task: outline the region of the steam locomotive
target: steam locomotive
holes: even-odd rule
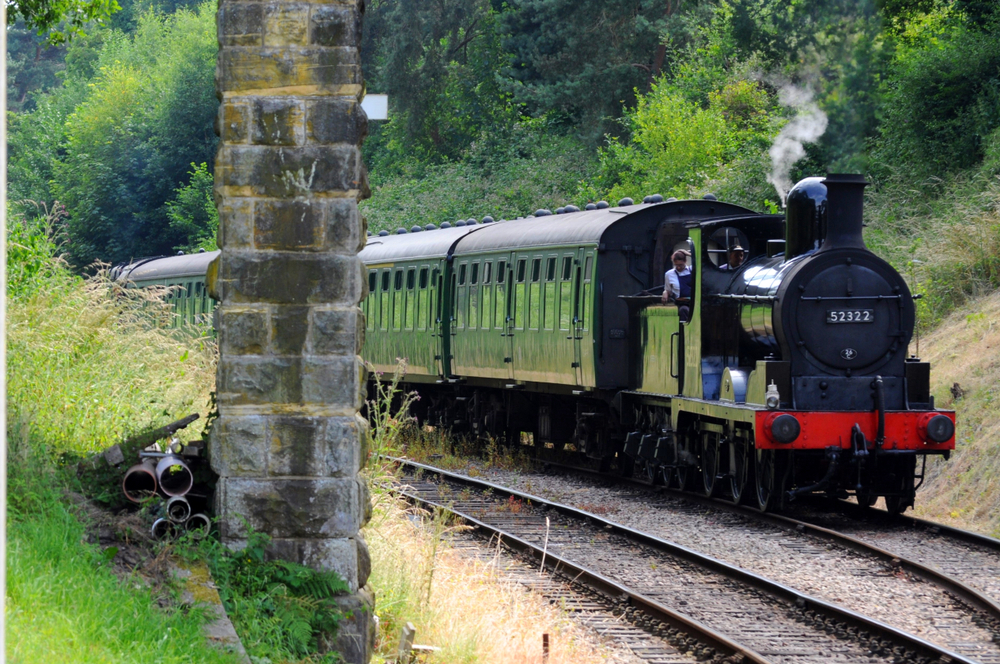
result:
[[[862,236],[864,178],[852,174],[803,179],[789,192],[785,216],[761,214],[713,199],[679,200],[650,196],[639,205],[626,198],[613,207],[603,201],[507,221],[475,220],[420,226],[370,237],[361,257],[369,269],[364,357],[385,378],[406,358],[404,388],[419,393],[415,414],[421,422],[531,446],[541,456],[573,457],[601,468],[776,511],[802,494],[854,495],[865,506],[882,496],[893,514],[911,507],[929,455],[949,455],[955,444],[955,412],[935,409],[929,387],[930,365],[907,354],[916,319],[913,298],[901,275],[865,247]],[[120,276],[141,283],[183,283],[183,292],[204,293],[188,272],[204,271],[213,256],[206,254],[180,278],[172,266],[183,257],[162,259],[120,269]],[[676,249],[687,249],[693,278],[689,318],[661,299],[665,272]],[[735,269],[725,269],[725,254],[735,243],[746,249],[748,259]]]

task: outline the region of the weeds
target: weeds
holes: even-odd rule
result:
[[[264,554],[271,540],[267,535],[251,531],[245,547],[237,551],[231,551],[213,539],[204,540],[197,552],[206,558],[228,614],[239,632],[244,646],[252,656],[280,661],[290,661],[306,657],[313,663],[338,661],[333,652],[313,660],[321,645],[321,640],[333,637],[343,616],[335,601],[335,596],[348,593],[350,589],[341,577],[332,571],[317,571],[303,565],[278,559],[268,560]]]

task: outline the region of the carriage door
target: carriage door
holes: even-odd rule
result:
[[[523,333],[524,327],[524,314],[526,258],[518,258],[513,251],[508,259],[505,279],[506,285],[506,309],[505,324],[503,333],[506,339],[504,346],[506,353],[504,360],[507,366],[507,375],[509,379],[514,380],[514,368],[518,339],[518,334]]]
[[[576,384],[582,386],[584,382],[584,374],[582,364],[582,341],[584,334],[584,323],[583,319],[584,305],[583,300],[585,296],[583,290],[584,250],[581,248],[577,250],[574,262],[573,291],[573,314],[571,324],[571,337],[573,345],[573,366],[575,370]]]

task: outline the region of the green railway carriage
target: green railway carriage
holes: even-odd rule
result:
[[[367,318],[365,357],[380,371],[391,371],[399,357],[408,359],[408,381],[420,383],[473,382],[505,389],[527,389],[561,393],[643,387],[666,392],[671,384],[668,376],[680,373],[679,321],[674,307],[658,307],[643,316],[643,346],[675,337],[673,370],[666,354],[648,363],[642,371],[631,371],[635,349],[628,296],[662,285],[670,254],[677,246],[691,246],[690,225],[698,232],[699,221],[757,217],[745,209],[715,201],[699,200],[600,209],[372,238],[360,256],[369,267],[369,293],[363,305]],[[699,344],[688,342],[687,347],[696,354]],[[694,318],[687,327],[692,330],[700,322]]]
[[[205,278],[209,263],[219,255],[219,251],[213,251],[143,259],[130,264],[114,267],[109,277],[113,279],[129,282],[136,287],[163,286],[174,286],[167,299],[176,313],[171,324],[175,328],[193,325],[211,325],[215,302],[209,295]]]
[[[747,243],[761,233],[747,232],[755,221],[767,218],[771,234],[780,233],[780,217],[763,217],[742,208],[709,199],[596,208],[562,214],[373,237],[360,256],[369,268],[369,293],[363,305],[367,318],[365,358],[381,372],[392,372],[399,357],[408,360],[406,383],[423,395],[418,415],[432,422],[517,437],[518,432],[530,432],[543,442],[570,443],[596,457],[608,454],[620,432],[588,426],[588,418],[609,418],[621,393],[645,392],[669,405],[669,395],[688,394],[699,399],[721,382],[724,362],[712,362],[703,378],[701,318],[698,305],[690,322],[681,324],[675,307],[659,305],[659,296],[648,292],[662,287],[664,273],[675,248],[704,249],[714,269],[728,233],[741,236]],[[763,254],[767,238],[759,239],[753,247]],[[696,298],[701,296],[702,277],[696,277]]]

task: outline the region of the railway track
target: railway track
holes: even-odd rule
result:
[[[509,546],[546,560],[546,566],[587,582],[596,593],[620,604],[619,611],[650,631],[703,644],[692,650],[698,658],[784,663],[835,662],[965,662],[980,661],[916,637],[880,621],[820,599],[665,540],[629,528],[570,507],[468,477],[456,475],[411,462],[401,461],[411,474],[405,492],[410,499],[451,510],[479,528],[501,535]]]
[[[641,492],[622,501],[641,501],[646,509],[622,516],[626,523],[637,528],[680,538],[685,544],[777,578],[783,582],[827,597],[863,612],[882,616],[890,623],[981,662],[1000,662],[1000,542],[994,539],[910,518],[894,520],[878,518],[879,511],[872,511],[876,521],[859,521],[855,515],[812,509],[800,510],[796,517],[768,514],[722,501],[656,487],[639,480],[613,478],[590,470],[548,463],[554,469],[593,476],[605,486],[610,480]],[[734,547],[730,538],[699,538],[698,527],[706,531],[737,530],[746,541]],[[851,588],[865,574],[870,580],[866,594],[849,594],[844,588]],[[811,588],[802,581],[802,570],[815,570],[811,576],[823,578]],[[602,487],[588,500],[608,502],[609,496]],[[752,557],[739,550],[743,544],[756,550]],[[644,518],[646,511],[660,515],[659,520]],[[846,510],[856,506],[844,503],[838,506]],[[918,611],[920,604],[926,607],[925,614]],[[761,562],[770,551],[771,559]]]

